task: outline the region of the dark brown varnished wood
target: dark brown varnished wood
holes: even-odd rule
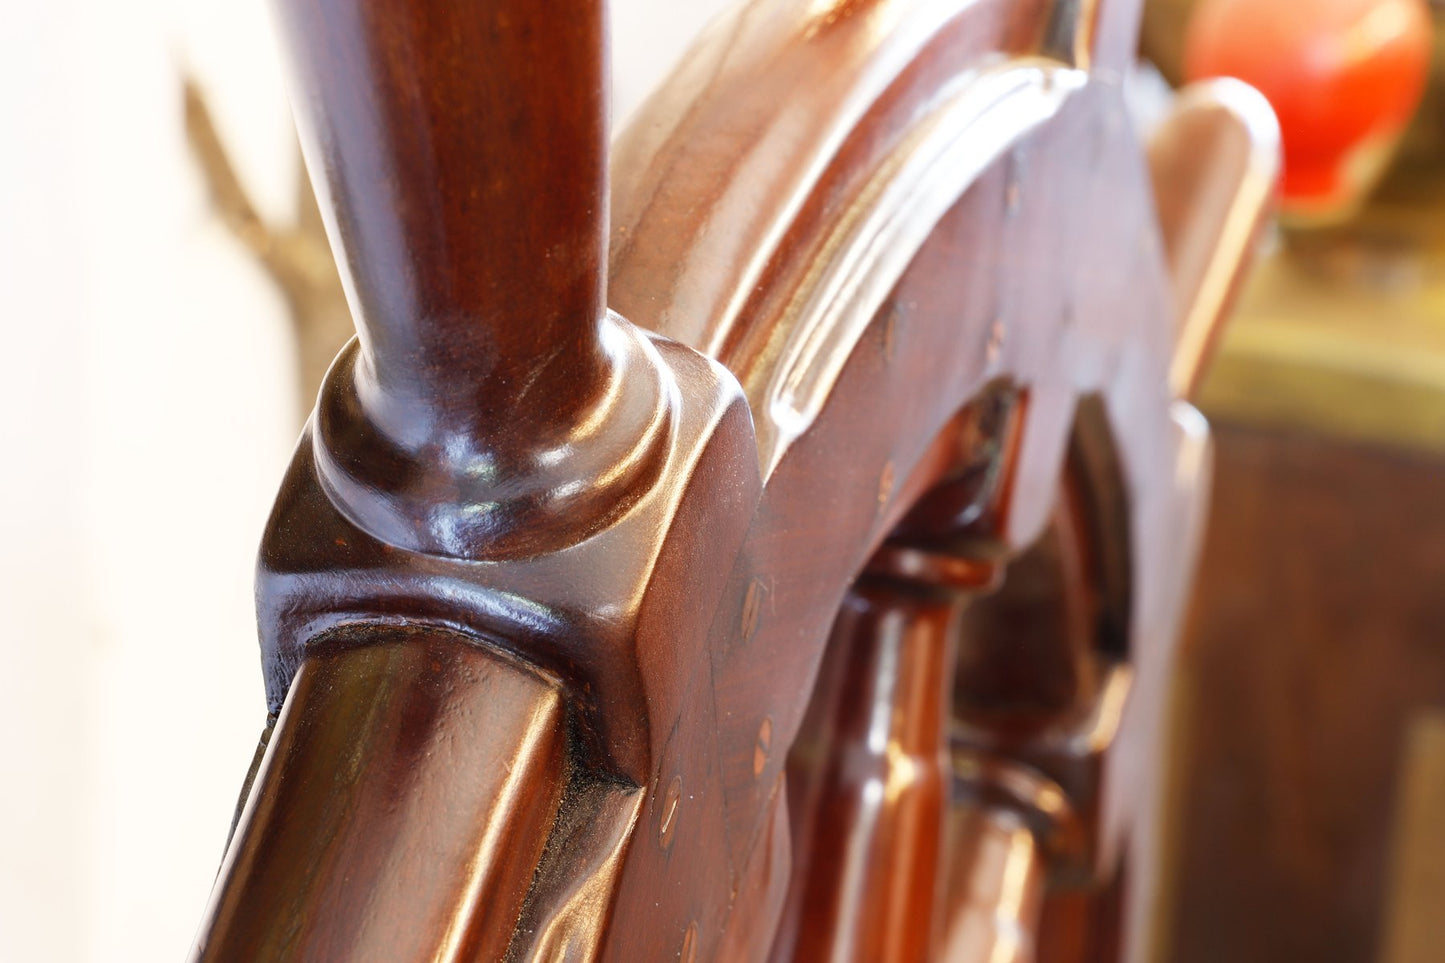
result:
[[[1110,758],[1122,698],[1132,693],[1118,666],[1128,659],[1127,633],[1120,634],[1120,586],[1114,586],[1106,546],[1128,550],[1128,530],[1110,533],[1110,501],[1117,494],[1092,466],[1108,454],[1088,451],[1087,407],[1076,434],[1051,526],[1038,541],[1010,564],[1000,589],[965,609],[960,630],[963,653],[954,681],[953,708],[958,790],[953,808],[951,845],[972,853],[974,831],[983,837],[977,876],[959,854],[944,894],[947,958],[955,960],[1038,959],[1048,963],[1115,958],[1098,952],[1090,927],[1101,914],[1114,914],[1109,926],[1118,927],[1118,904],[1105,902],[1119,879],[1113,855],[1102,852],[1107,814],[1100,791],[1116,761]],[[1001,902],[990,910],[979,893],[997,893]],[[1018,826],[1027,826],[1029,839],[1020,838]]]
[[[733,379],[713,362],[601,312],[605,175],[601,5],[583,3],[560,28],[552,10],[528,4],[437,4],[296,4],[283,7],[300,76],[298,102],[308,153],[364,336],[338,359],[279,497],[262,548],[257,594],[270,700],[284,714],[270,749],[290,744],[286,720],[311,718],[312,690],[291,681],[319,648],[365,650],[380,627],[447,630],[516,655],[558,683],[566,709],[549,722],[571,766],[530,770],[517,791],[534,800],[545,828],[532,857],[486,864],[449,862],[437,872],[455,898],[457,946],[502,945],[521,958],[564,952],[592,958],[605,949],[625,960],[675,952],[693,921],[715,935],[728,908],[726,872],[703,875],[700,888],[668,887],[682,901],[657,916],[678,922],[666,927],[609,928],[609,910],[630,880],[633,905],[653,907],[672,852],[692,853],[708,821],[698,799],[710,762],[693,744],[717,730],[696,653],[724,575],[695,560],[734,553],[759,486],[749,414]],[[243,820],[231,849],[258,857],[228,864],[218,884],[224,907],[265,905],[277,880],[255,870],[276,858],[266,823]],[[232,946],[275,945],[299,925],[286,910],[211,919],[199,958],[222,959]],[[465,910],[476,888],[527,897],[503,929]],[[524,729],[472,714],[473,731],[452,737],[503,747],[523,741]],[[470,798],[485,775],[466,767],[435,775],[437,798]],[[497,103],[504,80],[533,76],[540,56],[558,66],[511,104]],[[292,809],[287,832],[328,843],[324,814]],[[367,688],[364,661],[341,663],[334,688]],[[406,930],[419,925],[403,902],[388,906],[376,925]],[[439,851],[466,852],[470,829],[464,823],[435,841]],[[269,798],[282,790],[264,764],[251,797]],[[327,924],[345,930],[369,909],[358,902]],[[327,779],[327,759],[307,753],[308,778]],[[556,209],[531,195],[557,180]],[[358,956],[387,956],[384,943],[352,947]],[[314,860],[322,868],[347,861],[329,850]]]
[[[1042,910],[1048,865],[1032,826],[1008,809],[961,807],[955,811],[949,833],[947,892],[951,894],[945,920],[945,939],[937,958],[944,963],[974,963],[980,961],[1007,963],[1031,963],[1035,958],[1038,924]]]
[[[1177,337],[1143,154],[1127,119],[1119,79],[1132,50],[1138,3],[755,0],[717,22],[618,143],[608,250],[601,3],[283,0],[301,130],[361,335],[337,360],[280,494],[263,543],[257,592],[269,699],[281,714],[221,876],[197,958],[243,958],[252,947],[346,947],[356,958],[710,960],[919,958],[958,937],[956,919],[1029,920],[1045,877],[1109,878],[1118,854],[1137,843],[1153,737],[1197,532],[1204,426],[1168,384]],[[954,684],[955,592],[1032,546],[1054,518],[1080,397],[1089,394],[1111,456],[1108,497],[1077,503],[1128,571],[1114,628],[1129,635],[1097,682],[1072,635],[1035,649],[1049,679],[1071,678],[1058,712],[1028,737],[949,712],[949,693],[987,690],[971,668]],[[799,812],[840,813],[861,869],[825,883],[792,853],[819,854],[827,818],[790,824],[788,759],[815,690],[837,709],[817,795],[799,779]],[[430,889],[375,904],[334,894],[389,889],[397,839],[350,836],[335,827],[383,823],[411,805],[436,863]],[[892,755],[859,755],[896,786],[869,833],[842,770],[864,708],[887,707]],[[329,808],[295,787],[334,781],[344,759],[381,774],[428,768],[426,792],[398,802],[367,783]],[[1023,890],[987,862],[988,840],[1015,816],[1028,827]],[[527,841],[492,860],[471,814],[515,811]],[[978,430],[980,405],[1003,385],[1019,399],[1007,432]],[[825,663],[830,628],[848,599],[903,623],[843,618],[836,650],[866,657]],[[424,752],[438,741],[475,744],[480,766],[433,766]],[[996,673],[1006,635],[976,643],[983,674]],[[425,809],[472,798],[455,820],[426,821]],[[794,884],[794,943],[775,941]],[[855,705],[817,683],[823,677],[863,690]],[[816,917],[837,940],[804,945]],[[943,864],[963,896],[942,904]],[[968,837],[940,854],[948,822]],[[495,698],[511,715],[466,711]],[[902,676],[868,670],[896,657]]]
[[[665,387],[649,374],[640,335],[606,315],[607,150],[603,0],[550,5],[518,0],[472,4],[279,0],[280,19],[292,52],[293,100],[302,140],[357,325],[358,341],[333,368],[313,423],[318,474],[332,501],[363,529],[400,548],[461,558],[533,555],[604,526],[645,491],[659,470],[667,429]]]
[[[934,449],[945,465],[932,489],[923,494],[875,554],[843,602],[800,734],[789,757],[787,777],[794,844],[793,883],[772,954],[775,960],[868,959],[882,961],[927,961],[939,954],[946,903],[942,900],[948,814],[953,779],[949,742],[960,623],[972,595],[995,588],[1001,567],[986,554],[1010,502],[1018,442],[1027,407],[1024,395],[1005,381],[992,386],[960,413]]]
[[[313,653],[293,683],[294,697],[280,719],[249,804],[244,811],[197,945],[196,957],[214,960],[317,959],[380,961],[423,959],[501,959],[558,806],[567,764],[563,700],[556,681],[444,631],[382,630],[359,646]],[[467,866],[465,874],[437,872],[438,865]],[[450,777],[458,769],[475,774],[465,783]],[[476,739],[479,729],[494,736]]]
[[[947,740],[948,694],[960,600],[956,595],[865,576],[844,600],[809,713],[789,761],[788,784],[793,815],[795,876],[788,909],[773,949],[774,960],[870,959],[885,963],[931,960],[939,944],[934,907],[942,878],[945,815],[952,782]]]
[[[1018,340],[998,336],[1002,323],[1031,318],[1048,327],[1045,319],[1062,317],[1061,305],[1011,303],[1007,320],[998,316],[1001,294],[1005,303],[1019,290],[995,287],[994,272],[1004,264],[1021,275],[1028,275],[1031,254],[1046,258],[1045,250],[1060,240],[1025,229],[1027,210],[1043,211],[1049,205],[1040,199],[1036,209],[1021,204],[1010,235],[1017,240],[993,238],[987,248],[980,237],[968,237],[966,227],[950,238],[947,227],[940,227],[931,261],[927,247],[915,262],[920,297],[900,292],[880,312],[873,340],[864,343],[844,368],[833,394],[833,407],[824,413],[824,421],[813,426],[812,437],[798,443],[790,459],[785,457],[769,482],[771,501],[799,521],[790,524],[804,526],[812,498],[803,479],[831,472],[834,478],[834,505],[856,505],[875,495],[892,466],[896,479],[907,479],[909,473],[903,468],[919,456],[895,448],[909,438],[929,435],[930,429],[902,428],[897,422],[872,428],[870,415],[882,410],[899,411],[907,388],[887,382],[889,372],[908,371],[927,380],[938,394],[933,411],[915,415],[940,426],[952,412],[947,397],[965,399],[980,387],[979,377],[996,364],[1001,372],[1021,363],[1031,370],[1040,357],[1025,362],[1026,355],[1015,355],[1004,361],[999,351],[1046,346],[1050,337],[1037,331],[1017,335]],[[888,155],[889,140],[886,135],[847,142],[838,148],[830,173],[820,178],[832,194],[819,191],[818,207],[799,215],[794,221],[799,226],[780,256],[792,259],[789,269],[806,278],[809,270],[807,252],[824,247],[831,228],[823,212],[839,205],[835,200],[825,207],[823,197],[847,196],[846,187],[836,184],[836,179],[849,177],[866,183],[866,172]],[[1023,509],[1009,518],[1009,523],[1024,531],[1038,528],[1053,490],[1048,462],[1058,458],[1069,420],[1068,407],[1059,405],[1068,394],[1058,395],[1046,383],[1024,452],[1028,467],[1021,472],[1029,487],[1020,502]],[[817,561],[779,558],[775,549],[755,563],[768,572],[779,597],[792,603],[778,614],[780,639],[796,635],[804,611],[833,609],[842,598],[829,592],[827,585],[845,581],[863,560],[858,554],[853,562],[840,557],[833,577],[818,579]],[[1037,186],[1059,176],[1057,171],[1037,172],[1038,181],[1009,185],[1011,164],[1006,157],[999,168],[986,174],[961,203],[959,211],[943,224],[980,225],[1007,211],[1009,195],[1028,199]],[[737,369],[760,418],[771,412],[768,386],[770,365],[775,371],[779,352],[758,351],[739,341],[738,356],[726,352],[722,357]],[[793,646],[753,648],[770,666],[764,674],[751,665],[740,678],[775,678],[781,675],[800,681],[779,687],[784,691],[809,685],[817,656]],[[958,36],[986,46],[990,30],[1007,29],[1007,18],[999,18],[1000,9],[979,5],[962,13],[968,25],[958,24]],[[791,733],[797,726],[794,710],[782,705],[764,689],[749,689],[733,685],[741,697],[768,698],[774,702],[746,712],[748,716],[766,715],[780,707],[785,721],[774,718],[774,732]],[[830,452],[875,450],[893,448],[894,460],[876,454],[870,464],[853,465],[847,478],[839,478],[837,464],[829,465]],[[884,98],[877,109],[881,115],[870,119],[870,130],[887,131],[890,109],[896,125],[916,104],[900,94],[896,99]],[[866,35],[866,15],[860,11],[859,18],[830,24],[830,40],[845,50],[849,26]],[[642,243],[625,222],[625,209],[619,201],[619,213],[632,241],[632,248],[617,247],[614,257],[614,282],[627,277],[625,272],[619,274],[618,257],[638,257]],[[668,322],[670,305],[651,292],[627,310],[664,312],[658,323]],[[744,56],[727,57],[727,67],[737,70],[739,84],[752,75],[751,66]],[[738,792],[753,793],[755,784],[750,771],[738,767],[734,784]],[[751,321],[788,310],[785,297],[777,307],[761,306],[747,315]],[[911,502],[907,481],[900,480],[884,501]],[[851,538],[866,544],[869,539],[866,515],[853,523]],[[742,97],[717,97],[715,110],[725,112],[737,110]],[[768,42],[779,42],[788,35],[759,24],[748,24],[768,36]],[[747,810],[729,795],[729,819],[737,821]],[[669,150],[686,150],[693,138],[679,137],[669,142]],[[734,845],[750,845],[748,831],[740,825]],[[968,63],[968,48],[962,43],[952,51]],[[759,122],[738,122],[739,130],[757,131]],[[784,294],[790,290],[788,283],[781,282],[766,289]],[[861,405],[847,406],[846,399],[866,399],[868,415]],[[737,141],[742,151],[753,150],[754,140]],[[816,50],[822,72],[827,48]],[[1068,263],[1071,255],[1053,251],[1059,262]],[[727,344],[727,337],[708,335],[712,343]],[[617,303],[624,304],[625,293],[613,287]],[[748,758],[741,743],[736,757],[740,763]],[[758,228],[759,244],[770,234],[765,228]],[[714,166],[698,167],[703,175],[720,168]],[[940,346],[946,336],[952,346],[946,353]],[[772,524],[784,528],[775,508]],[[932,362],[943,362],[946,354],[952,371]],[[953,286],[938,285],[940,278],[950,278]],[[760,156],[755,164],[768,164],[769,157]],[[624,139],[621,156],[627,156],[628,144]],[[738,211],[750,214],[740,199]],[[1030,252],[1025,236],[1036,242]],[[681,172],[690,170],[687,164],[677,164]],[[704,247],[710,239],[710,234],[699,241]],[[688,312],[677,311],[680,323]],[[1044,271],[1042,260],[1034,270]],[[881,344],[882,357],[874,353]],[[783,175],[790,169],[781,164]],[[683,198],[675,201],[683,209]],[[950,49],[940,42],[940,50]]]
[[[1253,259],[1251,255],[1273,204],[1280,168],[1280,135],[1277,122],[1261,94],[1241,82],[1223,78],[1186,88],[1149,140],[1149,156],[1162,237],[1175,292],[1180,342],[1171,374],[1176,390],[1186,397],[1196,393],[1225,321]]]

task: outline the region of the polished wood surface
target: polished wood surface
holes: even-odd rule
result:
[[[332,370],[313,425],[318,472],[330,498],[365,530],[393,545],[424,553],[464,558],[534,555],[604,526],[645,491],[660,468],[667,427],[662,385],[645,373],[647,350],[639,334],[606,316],[604,268],[608,222],[603,12],[602,0],[568,4],[567,16],[528,0],[461,5],[298,0],[277,3],[291,58],[298,129],[356,321],[359,341]]]
[[[935,908],[943,878],[945,816],[951,789],[951,765],[946,738],[960,599],[953,595],[864,577],[844,600],[810,712],[789,761],[788,788],[793,809],[794,873],[789,907],[772,954],[775,960],[819,961],[853,959],[893,963],[933,960],[938,949],[939,928]]]
[[[375,961],[422,959],[501,959],[558,806],[566,761],[562,699],[556,682],[449,633],[382,629],[358,647],[312,653],[293,684],[293,697],[282,717],[236,832],[241,844],[231,847],[194,956],[207,960],[320,959]],[[466,874],[436,873],[437,865],[468,866]],[[475,775],[464,783],[449,777],[459,768]],[[285,928],[265,924],[278,917],[290,921]],[[392,925],[398,917],[412,921],[406,928]]]
[[[1206,426],[1169,383],[1180,340],[1146,157],[1127,116],[1120,80],[1134,49],[1138,3],[754,0],[718,20],[617,142],[608,219],[602,3],[281,0],[302,137],[360,333],[333,367],[269,521],[259,564],[258,603],[268,698],[280,717],[229,852],[195,956],[217,961],[276,946],[283,960],[342,947],[355,959],[920,960],[947,944],[954,960],[997,949],[1008,919],[1024,937],[1044,885],[1110,884],[1127,861],[1125,944],[1137,953],[1151,915],[1152,766],[1209,467]],[[1000,598],[1040,603],[1029,667],[1009,658],[1010,619],[961,629],[959,593],[981,589],[1049,531],[1046,576],[1004,575]],[[789,762],[814,696],[823,725],[812,782]],[[427,885],[405,895],[413,845],[435,858]],[[335,800],[315,799],[340,769],[356,778]],[[521,839],[504,853],[487,842],[503,831]],[[857,866],[832,873],[824,858],[843,854]],[[447,765],[462,742],[476,764]],[[858,807],[884,786],[873,817]]]
[[[950,828],[948,891],[955,894],[946,923],[946,939],[937,959],[949,963],[970,963],[984,960],[1001,963],[1028,963],[1034,959],[1046,877],[1046,863],[1032,828],[1008,810],[960,809]]]
[[[1180,93],[1171,112],[1150,136],[1149,155],[1161,232],[1174,284],[1181,340],[1171,372],[1175,390],[1187,397],[1196,394],[1217,346],[1225,321],[1254,260],[1250,254],[1257,245],[1270,211],[1279,175],[1280,135],[1270,107],[1258,92],[1237,80],[1221,79],[1195,84]]]

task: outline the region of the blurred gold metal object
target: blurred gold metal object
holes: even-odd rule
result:
[[[1214,371],[1202,390],[1202,407],[1214,416],[1255,424],[1303,428],[1348,439],[1379,442],[1436,452],[1445,451],[1445,232],[1440,225],[1445,196],[1438,166],[1401,171],[1351,229],[1294,238],[1259,266],[1225,338]]]

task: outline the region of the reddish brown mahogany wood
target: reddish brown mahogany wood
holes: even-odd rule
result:
[[[1047,869],[1045,857],[1033,830],[1018,814],[1003,808],[961,807],[954,812],[949,829],[948,874],[947,891],[950,897],[944,922],[945,936],[938,958],[943,963],[1031,963],[1035,958],[1036,931],[1042,908]]]
[[[948,467],[924,472],[940,476],[891,534],[843,602],[803,726],[789,758],[787,775],[794,844],[794,882],[773,952],[773,959],[927,961],[940,951],[945,821],[952,779],[948,746],[960,619],[970,594],[994,588],[1000,567],[985,557],[1008,508],[1026,404],[1020,392],[1006,382],[993,385],[963,411],[934,448]]]
[[[717,644],[720,716],[772,718],[774,734],[790,740],[800,718],[784,693],[812,686],[821,649],[790,641],[815,636],[807,613],[834,610],[863,553],[802,555],[792,544],[872,545],[929,481],[906,466],[922,466],[929,439],[990,375],[1018,373],[1030,388],[1031,411],[1020,449],[1016,498],[1001,527],[1005,543],[1027,544],[1051,510],[1076,390],[1098,384],[1110,424],[1120,433],[1121,471],[1131,488],[1160,494],[1132,507],[1135,540],[1145,551],[1127,619],[1146,641],[1137,652],[1148,698],[1129,700],[1130,717],[1145,721],[1159,712],[1186,565],[1177,553],[1192,541],[1194,491],[1173,485],[1180,456],[1195,457],[1190,422],[1171,419],[1167,388],[1155,379],[1172,346],[1158,256],[1148,204],[1132,187],[1146,183],[1138,151],[1123,120],[1117,88],[1088,85],[1039,131],[997,154],[936,227],[877,311],[872,330],[849,354],[819,415],[787,451],[760,425],[766,480],[761,520],[729,588],[738,605],[760,571],[779,606],[743,659]],[[854,137],[831,143],[822,156],[781,156],[771,131],[794,131],[768,92],[773,72],[785,73],[796,98],[821,101],[802,115],[825,130],[828,112],[850,103],[835,78],[866,75],[876,7],[791,23],[781,7],[763,4],[714,31],[713,44],[689,61],[618,150],[630,178],[653,178],[645,190],[625,184],[616,196],[612,301],[640,320],[717,353],[740,377],[759,422],[775,417],[779,373],[809,285],[854,213],[848,199],[868,196],[869,172],[897,165],[898,131],[919,123],[915,84],[927,84],[950,55],[972,64],[970,43],[1028,49],[1027,8],[975,3],[959,12],[955,47],[939,39],[875,102]],[[779,803],[778,786],[753,778],[751,734],[743,727],[722,734],[732,863],[746,866],[763,841],[754,812]],[[1108,787],[1092,782],[1101,855],[1117,853],[1134,807],[1145,795],[1131,776],[1115,777]],[[768,249],[766,283],[748,291],[747,308],[710,283],[720,237],[740,251]],[[1126,755],[1148,757],[1150,723],[1129,724]],[[830,531],[820,531],[817,478],[829,477]],[[1129,16],[1115,4],[1099,13],[1107,35]],[[856,507],[873,498],[885,509],[871,525]],[[667,230],[653,239],[633,218],[642,214]],[[923,380],[931,389],[923,401],[897,378]],[[796,62],[775,60],[777,49],[797,42]],[[800,190],[796,180],[805,169],[816,179]],[[1139,259],[1135,267],[1121,268],[1120,255]],[[765,885],[745,876],[741,889]],[[782,227],[768,218],[782,208]]]
[[[1161,231],[1175,291],[1180,341],[1171,376],[1177,390],[1186,396],[1196,393],[1226,318],[1252,261],[1250,255],[1272,206],[1279,172],[1279,128],[1269,107],[1258,92],[1237,80],[1221,79],[1190,86],[1178,98],[1170,114],[1150,136],[1149,156]]]
[[[505,952],[558,804],[567,764],[562,696],[555,681],[443,631],[380,631],[362,646],[314,653],[295,680],[293,701],[281,716],[254,793],[241,818],[193,958],[212,960],[321,959],[368,961],[439,959],[499,959]],[[476,778],[461,783],[450,776],[456,770],[472,771]],[[467,873],[437,872],[438,866],[470,867]]]
[[[965,759],[951,816],[953,863],[942,906],[946,958],[955,963],[1001,959],[1033,961],[1037,944],[1049,963],[1102,959],[1087,924],[1108,911],[1097,894],[1077,887],[1113,877],[1112,861],[1097,850],[1105,834],[1099,796],[1112,737],[1099,738],[1099,720],[1118,710],[1119,675],[1102,671],[1122,658],[1107,609],[1109,567],[1099,551],[1128,532],[1104,533],[1101,527],[1110,514],[1102,502],[1117,494],[1090,476],[1086,432],[1078,428],[1051,526],[1042,538],[1009,565],[1000,591],[976,601],[962,613],[960,646],[965,654],[957,666],[953,697],[955,752]],[[1072,889],[1055,889],[1044,916],[1042,886],[1049,879]],[[1051,924],[1040,932],[1041,918]]]
[[[975,794],[961,822],[982,827],[1026,797],[1041,854],[1067,853],[1044,791],[996,802],[1019,784],[1084,796],[1087,863],[1104,869],[1132,826],[1193,544],[1203,435],[1168,389],[1174,330],[1142,152],[1128,123],[1118,79],[1132,49],[1137,1],[755,0],[717,23],[619,142],[608,302],[657,336],[603,311],[604,142],[602,3],[280,0],[297,77],[297,110],[362,337],[338,359],[278,499],[262,548],[257,595],[270,705],[284,709],[224,867],[197,957],[343,944],[356,958],[452,958],[503,951],[508,959],[763,960],[771,951],[793,877],[785,765],[822,667],[830,625],[870,557],[880,577],[950,584],[1033,543],[1053,511],[1079,394],[1096,392],[1127,493],[1128,589],[1129,669],[1094,689],[1073,645],[1039,648],[1074,673],[1064,701],[1089,710],[1048,732],[1092,740],[1081,760],[1067,742],[975,738],[951,754],[955,780]],[[813,902],[837,919],[840,898],[867,898],[873,934],[845,959],[871,959],[904,915],[931,934],[943,790],[925,779],[885,814],[899,848],[855,831],[864,870]],[[353,764],[399,775],[436,738],[475,745],[483,764],[432,768],[415,814],[438,860],[432,890],[378,903],[333,898],[353,887],[390,892],[391,843],[334,832],[339,820],[384,821],[386,793],[361,786],[331,809],[310,797]],[[918,609],[909,684],[860,703],[897,708],[896,748],[943,779],[950,607]],[[469,819],[425,821],[426,807],[500,810],[526,797],[526,840],[510,858],[490,860]],[[968,429],[970,402],[1004,383],[1028,396],[1014,441]],[[1007,481],[988,518],[989,559],[961,531],[969,505],[931,499],[976,494],[962,464]],[[518,709],[506,718],[464,708],[492,698]],[[990,873],[980,861],[969,892],[980,910]],[[407,740],[391,740],[390,711],[403,711]],[[857,681],[881,694],[888,680],[864,671]],[[362,713],[348,730],[335,706]]]
[[[749,414],[734,380],[714,362],[600,313],[602,140],[601,6],[579,3],[560,47],[548,45],[555,18],[533,4],[433,3],[285,7],[301,79],[298,100],[311,165],[331,213],[331,238],[348,266],[359,320],[422,347],[394,354],[354,345],[339,359],[279,495],[260,554],[258,601],[269,698],[292,719],[310,718],[314,690],[291,683],[316,646],[365,648],[381,626],[446,628],[474,645],[508,650],[557,681],[567,710],[550,722],[571,765],[528,771],[517,792],[543,801],[544,845],[533,860],[449,863],[436,871],[454,882],[457,945],[505,945],[518,958],[562,954],[640,959],[675,951],[690,927],[720,932],[729,904],[726,871],[695,875],[671,854],[696,853],[717,817],[701,803],[717,726],[699,653],[727,572],[697,560],[735,554],[760,486]],[[225,906],[265,905],[275,880],[256,869],[280,859],[266,823],[242,822],[231,850],[258,855],[228,863],[218,884]],[[589,186],[581,196],[565,185],[561,212],[530,197],[536,155],[549,152],[549,96],[567,102],[557,143],[576,170],[545,169],[544,182],[578,176]],[[609,930],[609,909],[631,885],[633,903],[652,906],[669,873],[694,879],[694,886],[669,886],[668,926]],[[465,907],[476,888],[527,896],[501,936]],[[537,58],[566,55],[523,99],[521,115],[493,104],[500,78],[536,77]],[[468,280],[491,244],[506,246],[523,279],[475,286]],[[300,923],[282,909],[247,917],[252,945],[281,945]],[[474,730],[454,737],[506,747],[523,739],[525,732],[473,713]],[[469,798],[485,774],[463,767],[436,774],[435,798]],[[329,839],[322,815],[296,809],[288,822],[292,835]],[[406,930],[424,923],[397,902],[374,925]],[[336,930],[361,927],[369,906],[356,902],[330,920]],[[269,767],[254,784],[253,800],[282,792]],[[435,843],[438,850],[466,852],[464,825]],[[327,757],[312,752],[306,780],[329,780]],[[466,354],[456,386],[445,382],[452,350]],[[576,263],[547,267],[575,242],[584,246]],[[203,959],[226,951],[224,931],[199,949]],[[478,135],[495,142],[484,166],[473,155]],[[567,361],[598,354],[600,378]],[[667,786],[686,786],[682,809],[668,808]],[[342,668],[335,687],[368,687]],[[328,851],[313,861],[321,868],[346,862]],[[270,749],[289,743],[284,720]],[[384,943],[355,953],[387,955]],[[373,751],[358,733],[357,754]]]
[[[772,954],[777,961],[874,960],[883,963],[927,963],[938,949],[934,908],[940,886],[944,820],[951,778],[946,736],[957,618],[961,597],[866,575],[847,596],[830,640],[828,660],[787,770],[793,817],[795,874],[788,911]]]
[[[276,0],[292,53],[294,106],[304,146],[358,328],[359,340],[334,367],[313,423],[318,473],[332,501],[364,530],[404,549],[469,558],[535,554],[607,524],[655,479],[667,427],[663,385],[650,376],[637,332],[608,320],[605,309],[607,192],[603,0],[548,4],[520,0],[459,4],[402,0]]]

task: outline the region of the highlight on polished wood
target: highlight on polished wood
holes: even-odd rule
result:
[[[1201,522],[1209,462],[1207,428],[1185,397],[1207,355],[1193,346],[1227,306],[1217,294],[1247,263],[1270,143],[1247,96],[1216,97],[1199,123],[1233,165],[1212,173],[1148,158],[1125,108],[1121,80],[1134,54],[1137,0],[751,0],[715,21],[608,151],[603,1],[279,0],[299,129],[359,334],[332,366],[263,536],[256,592],[269,711],[276,715],[193,951],[193,960],[1060,961],[1139,957],[1151,915],[1157,738]]]

